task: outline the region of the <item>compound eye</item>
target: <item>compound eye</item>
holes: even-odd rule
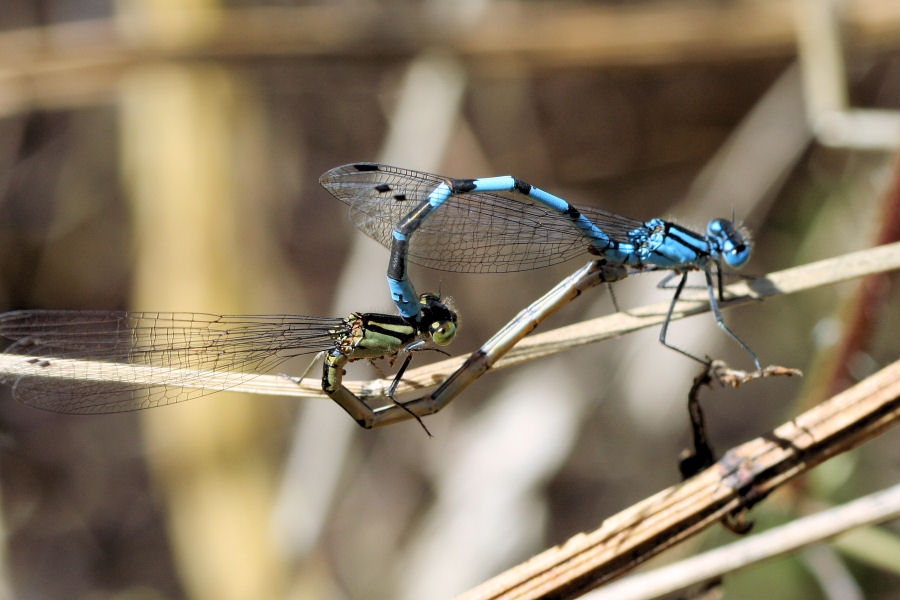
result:
[[[750,249],[748,245],[744,245],[737,247],[732,245],[730,249],[724,254],[723,258],[728,265],[734,268],[739,268],[746,264],[750,256]]]
[[[710,222],[707,227],[707,235],[717,243],[722,257],[729,266],[735,268],[741,268],[750,258],[750,245],[744,232],[727,219],[717,219]]]
[[[455,323],[451,321],[436,321],[431,324],[430,329],[431,336],[435,343],[441,346],[445,346],[452,342],[455,336],[457,328]]]

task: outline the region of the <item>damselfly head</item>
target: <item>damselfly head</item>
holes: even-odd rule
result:
[[[707,229],[707,235],[715,242],[716,250],[726,264],[733,268],[740,268],[749,260],[752,244],[747,229],[735,225],[732,221],[725,219],[716,219],[709,222]]]
[[[438,294],[424,293],[419,296],[421,322],[427,325],[427,331],[436,344],[443,346],[452,342],[455,337],[458,327],[458,317],[452,306],[452,302],[450,298],[442,300]]]

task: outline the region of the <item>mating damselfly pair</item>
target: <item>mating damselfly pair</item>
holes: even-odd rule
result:
[[[698,361],[708,362],[666,341],[669,320],[691,270],[704,272],[711,308],[718,325],[748,353],[760,370],[759,358],[725,325],[717,305],[722,299],[723,264],[737,269],[747,262],[751,250],[746,236],[727,219],[712,220],[703,235],[661,219],[638,221],[595,208],[580,208],[511,176],[470,179],[456,179],[374,163],[354,163],[328,170],[319,181],[331,194],[348,205],[354,225],[391,249],[387,275],[390,292],[400,314],[356,313],[345,318],[274,315],[249,316],[107,311],[25,310],[0,314],[0,336],[12,341],[4,358],[21,357],[14,367],[5,366],[0,381],[12,384],[14,396],[26,404],[62,413],[105,413],[142,409],[181,401],[216,391],[196,386],[209,373],[221,374],[220,390],[238,385],[298,354],[324,353],[322,389],[365,428],[436,413],[546,317],[590,287],[619,280],[634,272],[665,269],[680,277],[659,336],[662,344]],[[371,400],[359,398],[343,386],[344,366],[350,361],[392,356],[421,348],[429,342],[445,346],[455,338],[457,314],[435,294],[417,294],[407,274],[407,260],[435,269],[476,273],[525,271],[559,263],[586,253],[595,258],[518,314],[429,395],[401,403],[392,400],[393,389],[409,362],[409,353],[382,404],[373,408]]]

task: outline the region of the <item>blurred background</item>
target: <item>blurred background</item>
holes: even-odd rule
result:
[[[394,311],[383,277],[389,252],[354,229],[344,207],[316,184],[321,172],[343,163],[374,160],[460,177],[512,174],[580,205],[594,205],[635,218],[665,217],[699,229],[711,218],[734,216],[753,232],[755,252],[745,271],[758,275],[898,239],[900,219],[900,5],[892,0],[655,0],[651,2],[286,2],[4,0],[0,8],[0,308],[123,309],[345,315],[352,311]],[[484,376],[442,412],[426,419],[432,440],[414,422],[363,432],[333,402],[218,393],[186,404],[135,413],[93,417],[56,415],[21,406],[0,389],[0,597],[35,599],[449,598],[678,480],[677,456],[690,441],[685,402],[697,365],[661,347],[653,329]],[[801,368],[805,378],[764,380],[737,390],[715,388],[702,394],[713,444],[720,451],[764,432],[899,357],[900,293],[893,275],[811,291],[725,312],[725,319],[766,363]],[[724,591],[733,598],[900,598],[900,563],[876,564],[865,551],[900,558],[895,524],[848,541],[774,561],[726,578]],[[453,354],[470,353],[524,306],[585,261],[578,260],[547,270],[501,275],[461,275],[411,267],[416,288],[452,295],[463,321]],[[896,431],[834,460],[755,507],[752,517],[761,529],[895,483],[900,473]],[[703,315],[672,324],[669,340],[749,369],[748,358]],[[612,312],[609,296],[599,288],[556,314],[541,330]],[[668,299],[652,274],[617,283],[618,301],[625,308]],[[659,558],[670,560],[734,538],[715,527]],[[372,377],[373,370],[354,365],[350,379]],[[302,360],[283,369],[297,375],[307,366]]]

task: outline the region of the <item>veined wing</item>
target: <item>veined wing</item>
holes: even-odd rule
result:
[[[509,272],[535,269],[563,262],[587,252],[592,241],[569,221],[565,215],[516,192],[468,192],[452,195],[424,221],[411,237],[408,257],[411,261],[435,269],[460,272]],[[373,163],[354,163],[327,171],[319,181],[330,193],[350,207],[350,218],[359,229],[390,248],[393,226],[425,199],[438,186],[449,179],[439,175]],[[621,240],[629,232],[644,225],[640,222],[598,209],[591,208],[583,210],[611,238]]]
[[[205,377],[201,372],[222,374],[222,389],[238,385],[294,356],[329,349],[349,331],[345,319],[286,315],[219,315],[195,313],[51,310],[23,310],[0,314],[0,336],[13,341],[4,354],[26,356],[15,372],[0,373],[0,382],[11,384],[17,400],[35,407],[62,413],[105,413],[135,410],[178,402],[211,393],[218,390],[193,388]]]

